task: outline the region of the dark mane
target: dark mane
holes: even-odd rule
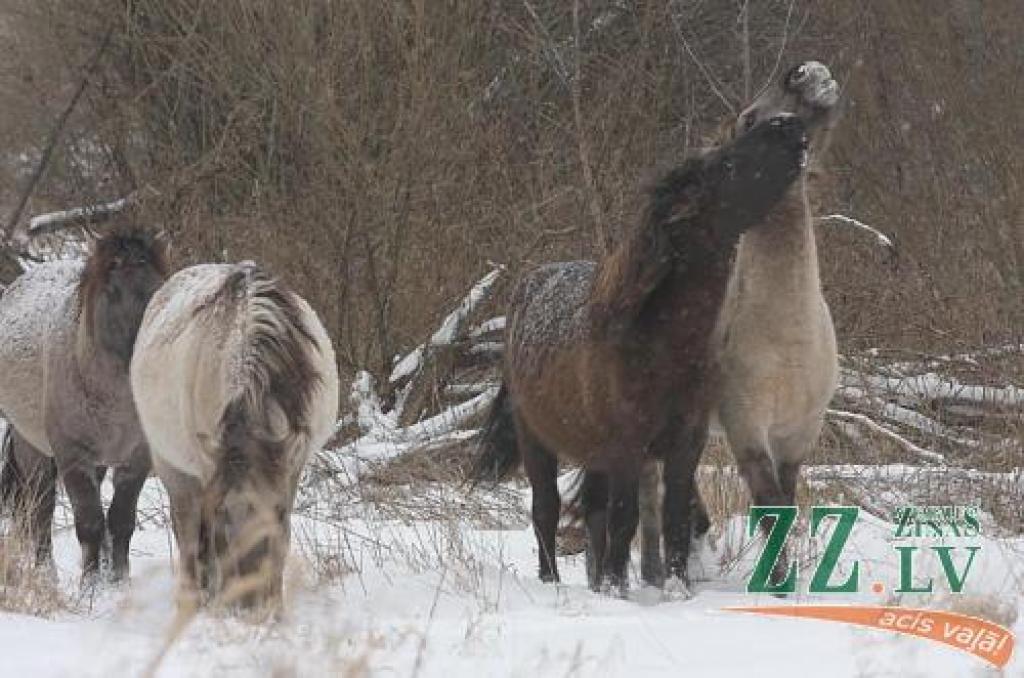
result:
[[[311,403],[322,381],[312,361],[309,349],[317,349],[317,343],[302,317],[303,313],[296,296],[277,279],[253,264],[244,264],[228,275],[210,308],[235,308],[236,312],[245,314],[242,353],[238,358],[236,379],[240,392],[226,407],[221,419],[222,477],[228,486],[234,485],[251,463],[266,465],[265,475],[273,477],[273,468],[287,457],[280,448],[282,442],[272,438],[269,431],[257,430],[267,419],[272,402],[281,407],[292,434],[308,434]],[[260,446],[264,453],[253,455],[252,445]]]
[[[698,156],[686,159],[682,164],[663,175],[648,191],[647,203],[636,227],[610,256],[601,261],[591,294],[592,316],[595,330],[602,333],[631,326],[642,311],[647,301],[671,273],[679,257],[687,255],[686,249],[676,247],[677,238],[672,235],[673,230],[686,231],[684,239],[689,250],[693,248],[699,225],[695,221],[705,199],[703,181],[704,157]]]
[[[85,326],[91,340],[95,330],[94,319],[98,299],[110,278],[114,263],[120,259],[141,255],[163,279],[167,277],[169,266],[165,244],[151,233],[137,226],[122,226],[101,237],[93,244],[80,279],[78,289],[79,312],[84,314]]]

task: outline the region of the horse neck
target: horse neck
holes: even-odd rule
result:
[[[743,281],[743,295],[771,297],[775,305],[786,300],[798,303],[816,299],[821,293],[816,244],[804,182],[798,182],[766,220],[744,234],[738,246],[735,275]]]
[[[684,262],[677,262],[668,278],[652,299],[648,309],[641,337],[645,353],[650,345],[659,344],[670,351],[679,364],[702,363],[706,355],[705,349],[710,341],[719,313],[727,292],[732,255],[730,251],[709,252]]]
[[[79,373],[83,375],[114,374],[127,373],[129,363],[125,358],[103,347],[98,340],[99,325],[100,320],[93,316],[93,328],[89,327],[84,310],[78,314],[74,340],[74,353]]]

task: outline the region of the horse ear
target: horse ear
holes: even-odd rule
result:
[[[81,229],[87,253],[90,256],[95,253],[97,244],[101,237],[95,230],[86,226]]]
[[[172,248],[172,244],[169,235],[165,229],[161,229],[155,233],[153,240],[154,244],[154,248],[159,258],[166,264],[170,261],[170,257]]]

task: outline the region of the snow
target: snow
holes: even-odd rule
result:
[[[497,316],[481,323],[470,332],[469,336],[473,338],[478,338],[493,332],[497,332],[504,331],[506,324],[506,316]]]
[[[488,296],[492,287],[504,270],[504,267],[496,267],[477,282],[463,299],[458,307],[445,317],[439,328],[431,337],[427,343],[419,346],[396,363],[389,378],[389,384],[395,384],[416,372],[420,369],[426,352],[429,347],[447,346],[455,342],[459,337],[466,322],[476,309]]]
[[[373,506],[349,506],[344,520],[328,521],[296,516],[288,583],[288,609],[281,622],[257,625],[207,611],[187,625],[157,667],[156,676],[388,675],[453,676],[671,675],[704,676],[992,676],[983,662],[942,645],[883,632],[815,621],[763,618],[724,611],[729,606],[778,604],[777,598],[745,594],[745,579],[759,550],[746,539],[743,518],[735,518],[701,546],[691,571],[704,573],[692,599],[654,600],[637,592],[629,601],[592,593],[586,588],[583,555],[561,558],[562,585],[541,584],[535,577],[535,545],[531,527],[521,524],[506,530],[483,529],[459,514],[444,521],[403,522],[381,518]],[[158,520],[164,495],[152,480],[143,494],[143,525],[133,541],[131,586],[107,591],[49,619],[0,612],[3,675],[62,676],[140,675],[161,651],[174,621],[173,551],[165,520]],[[985,539],[963,597],[905,595],[901,604],[918,607],[992,609],[1022,637],[1024,622],[1017,613],[1024,591],[1024,540]],[[892,593],[870,594],[870,581],[896,582],[890,525],[867,515],[855,531],[839,567],[848,573],[852,558],[860,559],[864,593],[826,597],[797,594],[793,602],[892,602]],[[78,553],[72,530],[65,526],[56,533],[58,570],[63,589],[74,596]],[[349,573],[320,582],[312,570],[331,557],[342,558]],[[809,577],[808,557],[821,550],[820,542],[803,539],[800,548],[804,586]],[[919,576],[941,576],[938,563],[921,562]],[[1004,675],[1022,675],[1024,662],[1017,653]]]
[[[1009,407],[1024,405],[1024,389],[1011,385],[1000,387],[963,384],[951,377],[930,372],[924,374],[894,378],[867,374],[857,375],[859,379],[871,389],[885,392],[893,396],[921,399],[943,399],[972,402],[982,404]]]
[[[491,288],[503,271],[503,268],[495,268],[478,281],[463,300],[459,307],[445,318],[440,327],[431,338],[430,344],[435,346],[451,344],[456,338],[458,330],[481,302],[486,298]]]
[[[85,220],[122,211],[128,204],[128,198],[123,198],[108,203],[76,208],[38,215],[32,218],[29,223],[28,229],[29,235],[37,235],[48,231],[69,221]]]
[[[48,336],[54,328],[65,329],[75,323],[73,301],[85,262],[78,260],[60,260],[38,264],[17,278],[6,290],[0,300],[0,354],[20,357],[21,362],[27,362],[26,356],[35,356],[41,353],[45,345],[44,338]]]

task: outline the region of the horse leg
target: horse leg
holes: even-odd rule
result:
[[[628,587],[628,566],[631,546],[639,520],[639,479],[637,473],[624,470],[620,470],[608,474],[609,495],[609,543],[605,560],[605,580],[610,588],[624,594]]]
[[[698,489],[696,471],[694,474],[691,492],[691,516],[693,532],[693,538],[698,539],[702,537],[709,531],[711,523],[704,503]]]
[[[776,472],[783,497],[787,505],[796,505],[795,492],[800,469],[803,461],[809,454],[820,433],[823,422],[820,416],[808,424],[803,430],[796,434],[788,437],[775,439],[771,442]]]
[[[561,506],[561,502],[557,484],[558,459],[545,449],[523,426],[519,426],[517,436],[521,447],[524,467],[532,488],[532,518],[538,545],[539,577],[543,582],[559,582],[559,577],[555,555],[556,535]]]
[[[586,565],[589,585],[594,592],[599,591],[602,583],[604,561],[606,557],[608,529],[608,477],[604,474],[593,472],[585,472],[581,493],[587,537],[586,554]]]
[[[801,465],[801,461],[781,460],[776,462],[775,468],[778,479],[784,505],[796,506],[796,502],[795,495],[797,482]]]
[[[73,508],[76,534],[82,551],[82,573],[83,581],[88,582],[98,574],[100,563],[100,555],[105,532],[104,517],[95,467],[90,463],[82,459],[82,453],[68,463],[62,463],[62,459],[58,457],[58,467]]]
[[[740,475],[744,480],[751,494],[752,504],[758,506],[791,506],[792,497],[787,495],[780,484],[774,464],[766,446],[757,444],[746,444],[732,447]],[[774,586],[784,581],[788,572],[788,558],[785,548],[780,553],[772,570],[770,581]],[[775,519],[771,517],[762,519],[761,526],[766,539],[775,525]]]
[[[207,564],[204,549],[205,542],[201,506],[201,486],[197,480],[166,465],[160,463],[158,457],[153,457],[158,475],[168,494],[173,531],[179,552],[179,604],[188,607],[195,607],[200,599],[200,592],[207,590]]]
[[[112,544],[112,579],[116,582],[127,578],[129,571],[129,545],[136,526],[136,516],[138,497],[151,469],[151,464],[148,450],[143,446],[136,449],[128,465],[117,467],[114,472],[114,495],[107,514],[107,524]]]
[[[641,534],[641,577],[645,585],[661,588],[664,583],[664,565],[660,546],[662,526],[660,506],[661,486],[661,466],[656,460],[648,460],[640,473],[639,503]]]
[[[673,447],[663,450],[664,466],[664,496],[663,505],[664,527],[664,543],[668,576],[676,579],[684,587],[688,585],[687,569],[693,535],[702,515],[706,524],[707,518],[696,490],[695,474],[707,436],[706,425],[699,425],[688,433],[676,438]],[[694,510],[696,506],[702,507],[699,512]]]

